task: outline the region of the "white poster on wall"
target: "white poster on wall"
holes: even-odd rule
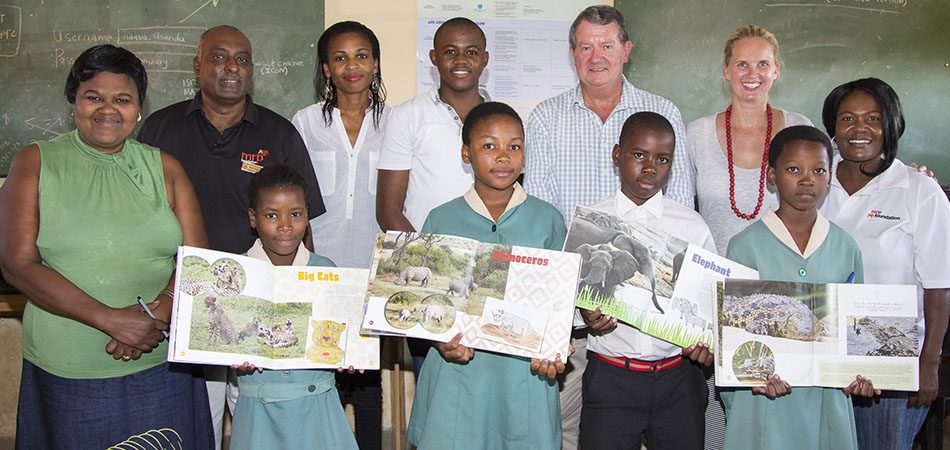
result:
[[[445,20],[455,17],[466,17],[476,22],[486,34],[489,62],[480,79],[480,86],[487,91],[492,100],[504,102],[512,106],[526,119],[529,112],[540,102],[574,87],[578,83],[571,59],[568,40],[570,26],[578,13],[591,4],[590,0],[581,1],[575,0],[556,1],[536,0],[477,0],[473,1],[443,0],[420,0],[418,12],[417,56],[417,94],[424,93],[439,85],[439,74],[428,58],[435,32]]]

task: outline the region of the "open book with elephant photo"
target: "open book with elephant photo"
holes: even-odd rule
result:
[[[715,295],[718,313],[716,317],[716,385],[728,387],[748,387],[764,385],[768,377],[775,373],[792,386],[846,387],[858,374],[872,381],[876,389],[914,391],[918,390],[918,360],[923,338],[918,308],[916,287],[908,285],[818,284],[730,279],[718,283]]]
[[[246,256],[182,246],[178,253],[174,303],[169,335],[168,360],[175,362],[232,365],[248,362],[258,367],[270,369],[335,368],[352,366],[357,369],[379,369],[379,339],[375,336],[361,336],[359,331],[369,270],[364,269],[306,266],[273,266],[268,262]]]
[[[415,337],[444,342],[451,340],[458,333],[462,333],[461,344],[473,348],[513,355],[552,360],[560,356],[563,362],[567,359],[573,312],[574,295],[580,262],[577,255],[558,251],[475,241],[471,239],[445,235],[407,232],[379,233],[366,298],[366,310],[361,329],[365,333]]]
[[[710,295],[715,286],[715,282],[729,276],[757,278],[757,272],[662,231],[595,209],[579,206],[575,208],[563,250],[581,254],[581,274],[576,301],[577,307],[592,311],[600,308],[602,313],[637,328],[647,334],[685,348],[700,342],[713,345],[712,318],[714,310]]]

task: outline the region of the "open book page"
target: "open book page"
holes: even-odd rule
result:
[[[876,388],[905,391],[915,391],[919,389],[919,367],[918,360],[924,337],[919,326],[919,313],[917,309],[917,291],[915,286],[899,285],[834,284],[837,294],[838,306],[837,310],[838,348],[836,353],[831,355],[815,353],[815,385],[835,387],[847,386],[857,373],[873,381]]]
[[[676,323],[680,339],[673,340],[658,336],[683,347],[702,342],[714,347],[713,325],[716,312],[715,296],[716,282],[727,278],[758,279],[758,272],[694,244],[689,244],[679,265],[679,271],[674,273],[675,283],[671,307],[673,314],[666,314],[666,320]],[[675,259],[673,266],[677,266]]]
[[[712,344],[712,328],[713,304],[708,292],[712,290],[714,281],[729,276],[757,278],[756,272],[662,231],[591,208],[578,206],[572,219],[565,244],[564,250],[580,254],[582,263],[576,306],[588,310],[600,308],[602,312],[657,338],[685,347],[701,342]]]
[[[579,264],[577,255],[557,251],[479,242],[471,239],[436,234],[391,232],[379,236],[367,295],[366,310],[362,326],[364,333],[400,335],[447,342],[460,332],[464,335],[461,344],[475,348],[526,357],[566,360],[573,313],[573,302]]]
[[[859,374],[873,381],[875,388],[893,390],[917,390],[917,357],[920,343],[916,323],[917,318],[916,291],[913,286],[857,285],[845,284],[818,284],[728,279],[718,284],[716,383],[720,386],[749,386],[764,385],[768,376],[777,373],[792,386],[845,387]]]
[[[240,364],[246,361],[261,368],[276,369],[355,367],[365,369],[378,369],[378,337],[362,337],[349,329],[358,330],[368,273],[365,269],[306,267],[275,267],[267,262],[249,257],[190,247],[180,247],[176,277],[176,296],[172,315],[173,321],[170,334],[169,361],[224,365]],[[333,348],[331,357],[317,358],[307,354],[316,341]]]

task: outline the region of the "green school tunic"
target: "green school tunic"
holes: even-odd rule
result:
[[[464,365],[447,362],[436,349],[431,348],[417,384],[408,433],[409,440],[421,450],[440,449],[558,449],[561,443],[561,423],[557,382],[541,379],[530,372],[530,359],[476,350],[474,359]],[[422,232],[456,235],[487,242],[560,250],[566,235],[561,214],[550,204],[529,196],[516,184],[516,191],[505,212],[497,222],[491,220],[486,208],[473,190],[431,211],[423,227]]]
[[[851,401],[840,388],[794,387],[790,394],[771,400],[763,395],[753,395],[751,389],[724,389],[721,393],[726,412],[725,449],[815,449],[844,450],[857,448],[854,417]],[[803,256],[798,250],[785,226],[773,211],[768,211],[762,218],[735,236],[729,243],[727,255],[729,259],[758,270],[761,280],[819,283],[846,283],[853,271],[853,282],[863,282],[863,264],[860,250],[851,236],[819,215]]]
[[[237,376],[239,392],[233,419],[231,445],[231,450],[271,449],[358,450],[357,443],[347,421],[336,386],[334,370],[301,369],[297,370],[266,370]],[[316,254],[310,254],[301,243],[294,265],[336,267],[331,260]],[[247,255],[267,260],[266,256],[261,257],[259,238]]]

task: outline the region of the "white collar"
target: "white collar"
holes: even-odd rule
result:
[[[908,171],[905,164],[896,157],[890,167],[880,174],[872,179],[862,188],[857,192],[871,193],[886,189],[897,188],[906,188],[909,184],[909,178]],[[838,165],[843,159],[839,153],[835,155],[832,167],[832,186],[843,189],[837,177],[837,169]]]
[[[806,246],[804,252],[801,252],[784,223],[771,208],[762,215],[761,220],[773,234],[777,238],[789,248],[799,255],[806,259],[809,257],[819,248],[826,238],[830,229],[830,222],[819,213],[818,213]]]
[[[440,96],[439,91],[440,86],[434,86],[428,93],[431,100],[437,104],[446,106],[450,107],[452,106],[443,101]],[[492,101],[490,96],[487,90],[479,86],[478,91],[479,95],[483,98],[484,102],[488,102]]]
[[[474,188],[474,184],[464,195],[464,199],[471,209],[481,216],[486,218],[493,222],[494,221],[487,207]],[[519,183],[515,182],[513,185],[514,191],[502,215],[511,209],[523,203],[528,198],[526,193]]]
[[[626,79],[625,75],[622,75],[622,90],[621,97],[618,103],[614,108],[614,111],[620,110],[633,107],[634,97],[634,86]],[[586,105],[584,101],[582,87],[580,83],[578,83],[575,88],[574,95],[574,104],[585,109],[589,109]]]
[[[307,266],[310,258],[310,253],[301,241],[298,247],[296,254],[293,261],[293,266]],[[252,246],[247,252],[248,256],[264,261],[271,262],[263,247],[260,239],[257,239]]]
[[[615,198],[616,212],[619,217],[624,217],[628,214],[643,211],[647,212],[658,219],[662,218],[664,207],[664,199],[662,190],[658,192],[650,198],[642,205],[638,205],[628,198],[619,188],[615,193]]]

